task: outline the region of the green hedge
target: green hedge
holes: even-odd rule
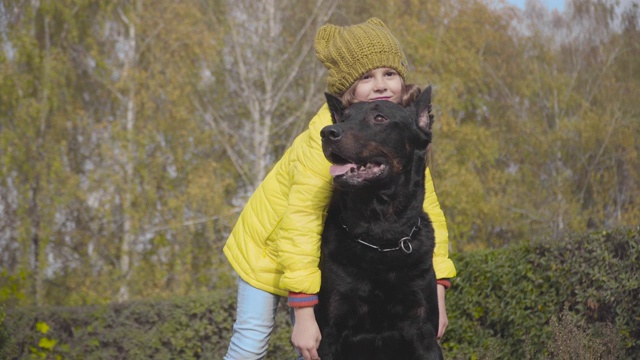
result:
[[[556,244],[542,243],[517,246],[453,256],[459,273],[452,290],[447,293],[447,306],[450,324],[442,343],[446,359],[630,359],[640,353],[640,245],[640,228],[588,234],[571,238]],[[235,289],[223,289],[196,296],[160,301],[143,301],[105,306],[67,308],[27,308],[7,309],[4,324],[0,307],[0,359],[56,358],[71,359],[221,359],[227,347],[235,314]],[[286,307],[283,303],[278,314],[276,328],[269,351],[268,359],[294,359],[289,342],[290,330]]]
[[[0,355],[2,355],[2,351],[6,346],[7,337],[7,333],[6,329],[5,322],[6,315],[4,311],[4,307],[0,304]]]
[[[65,359],[105,359],[221,359],[227,348],[235,315],[235,289],[226,289],[196,296],[162,301],[142,301],[102,306],[63,308],[22,308],[8,310],[6,326],[10,335],[4,349],[0,349],[0,359],[60,358]],[[274,359],[292,358],[293,350],[286,342],[291,332],[284,304],[277,317],[278,322],[269,358]]]
[[[640,351],[640,228],[586,234],[566,239],[560,243],[542,243],[517,246],[497,250],[476,252],[453,258],[459,273],[454,283],[454,289],[447,293],[447,306],[450,326],[445,336],[444,349],[449,358],[506,358],[627,359],[638,358]],[[572,353],[575,343],[583,344],[580,354]],[[575,336],[569,339],[562,336],[573,331]]]

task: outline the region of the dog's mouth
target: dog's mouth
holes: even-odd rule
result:
[[[359,182],[376,178],[384,174],[388,166],[384,162],[380,161],[355,162],[342,158],[334,153],[331,157],[332,164],[330,167],[330,173],[336,180],[345,180],[351,182]]]
[[[347,163],[345,164],[335,164],[331,165],[330,169],[330,173],[333,177],[346,176],[354,176],[354,175],[366,178],[369,177],[374,177],[384,172],[385,166],[384,164],[374,163],[368,163],[359,165],[352,163]]]

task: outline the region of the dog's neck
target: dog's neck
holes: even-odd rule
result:
[[[423,206],[425,191],[425,152],[419,150],[414,152],[413,166],[405,172],[399,179],[392,184],[388,184],[386,188],[374,191],[366,188],[346,191],[336,189],[335,200],[340,211],[344,225],[348,227],[357,233],[367,233],[366,227],[373,225],[387,224],[391,227],[395,228],[410,219],[416,219],[424,212]],[[409,193],[407,189],[414,189]]]

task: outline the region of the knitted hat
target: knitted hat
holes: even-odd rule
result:
[[[382,67],[387,67],[396,70],[403,79],[407,70],[407,60],[397,40],[382,21],[376,18],[372,18],[363,23],[345,27],[341,27],[330,24],[323,25],[318,31],[315,38],[315,48],[317,57],[328,70],[328,89],[331,94],[342,95],[357,80],[368,71]]]

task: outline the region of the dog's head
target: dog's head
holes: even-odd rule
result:
[[[334,124],[324,127],[321,132],[324,155],[332,163],[331,173],[334,178],[334,185],[339,188],[356,188],[388,182],[412,171],[416,157],[424,162],[427,148],[431,141],[431,128],[433,117],[431,113],[431,87],[427,87],[413,103],[406,107],[387,101],[360,102],[343,109],[340,99],[330,94],[326,94],[327,100]]]

